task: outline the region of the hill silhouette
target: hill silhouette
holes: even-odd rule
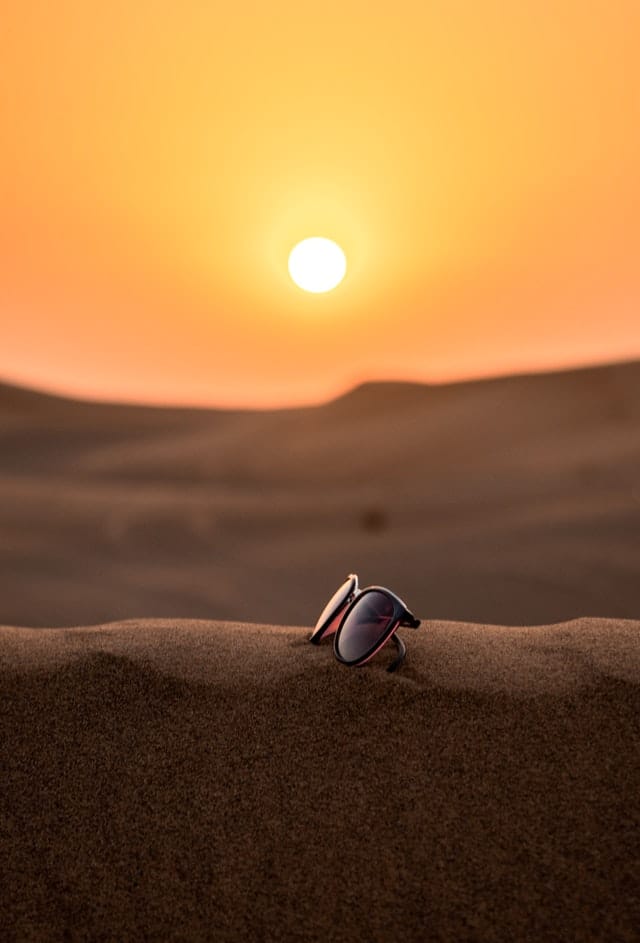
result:
[[[0,622],[26,625],[75,624],[138,616],[207,617],[309,624],[346,571],[358,570],[362,581],[392,584],[420,615],[482,622],[545,623],[581,616],[635,617],[640,608],[640,363],[633,362],[553,373],[505,377],[439,386],[380,382],[362,384],[337,399],[315,407],[267,411],[164,408],[80,402],[3,384],[0,392]]]

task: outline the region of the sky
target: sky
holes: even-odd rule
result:
[[[435,382],[640,357],[640,4],[635,0],[401,0],[379,4],[355,0],[206,3],[193,0],[111,0],[9,0],[3,4],[0,46],[0,378],[79,396],[148,402],[269,407],[319,401],[363,380],[394,378]],[[311,296],[292,283],[286,267],[294,244],[309,236],[327,236],[343,246],[348,276],[333,292]]]

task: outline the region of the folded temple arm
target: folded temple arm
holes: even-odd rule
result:
[[[406,655],[406,648],[401,638],[394,632],[392,639],[398,651],[398,655],[394,661],[388,666],[387,671],[390,672],[394,672],[402,663]]]

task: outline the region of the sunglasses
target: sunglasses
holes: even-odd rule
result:
[[[385,587],[371,586],[360,591],[357,574],[349,574],[344,582],[333,595],[323,610],[309,639],[312,644],[319,644],[324,637],[334,634],[334,654],[339,661],[348,666],[360,666],[369,661],[391,638],[398,651],[398,655],[386,670],[392,673],[401,665],[406,655],[406,648],[402,640],[396,634],[398,627],[418,628],[420,624],[401,599]]]

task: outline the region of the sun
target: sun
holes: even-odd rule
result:
[[[324,293],[330,291],[339,285],[346,273],[346,257],[341,247],[332,240],[322,237],[311,237],[303,240],[294,247],[289,255],[288,266],[290,275],[295,284],[305,291],[312,293]]]

